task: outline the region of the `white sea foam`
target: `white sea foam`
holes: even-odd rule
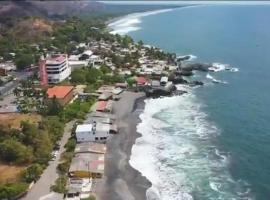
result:
[[[212,67],[209,68],[210,71],[216,72],[225,71],[225,70],[233,72],[238,72],[239,70],[238,68],[232,67],[228,64],[216,63],[212,63]]]
[[[218,199],[223,200],[234,199],[238,199],[237,191],[230,190],[230,188],[238,188],[242,183],[236,181],[232,181],[228,168],[229,159],[226,153],[219,150],[216,146],[211,143],[211,140],[219,135],[219,129],[212,123],[208,121],[208,117],[203,110],[204,105],[200,103],[191,88],[186,87],[189,93],[179,96],[168,97],[157,99],[149,99],[145,100],[145,110],[140,116],[141,122],[137,126],[137,131],[143,135],[136,140],[129,163],[152,183],[152,187],[148,189],[146,194],[148,200],[193,200],[192,193],[196,194],[197,199]],[[241,193],[241,197],[249,195]]]
[[[214,78],[213,76],[208,73],[206,76],[206,78],[210,79],[210,81],[211,79],[213,83],[220,83],[227,84],[227,82],[226,81],[222,81]]]
[[[163,9],[161,10],[151,11],[139,13],[135,13],[127,15],[124,17],[109,24],[108,27],[109,27],[114,30],[110,32],[113,34],[117,34],[124,35],[130,32],[135,31],[140,29],[139,25],[141,22],[141,18],[148,16],[166,12],[173,10],[171,9]]]

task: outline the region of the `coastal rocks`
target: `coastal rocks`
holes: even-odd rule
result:
[[[189,82],[184,79],[179,75],[174,74],[170,74],[168,78],[168,81],[170,81],[174,84],[185,84]]]
[[[164,87],[161,87],[153,88],[150,86],[144,88],[144,91],[146,95],[146,97],[150,97],[157,98],[163,96],[170,96],[174,93],[173,92],[177,90],[176,86],[173,84],[169,84]]]
[[[188,63],[181,66],[182,71],[192,71],[194,70],[206,72],[209,71],[209,68],[212,67],[212,64],[204,63]]]
[[[182,70],[176,73],[180,75],[183,76],[192,76],[193,74],[192,70]]]
[[[177,58],[177,62],[185,61],[190,59],[192,57],[189,55],[185,55],[187,56],[178,56]]]
[[[196,86],[200,86],[204,85],[204,83],[200,81],[192,81],[187,84],[192,87]]]

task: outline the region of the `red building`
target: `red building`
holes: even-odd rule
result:
[[[74,95],[74,87],[72,86],[55,86],[51,88],[48,88],[47,93],[48,98],[51,99],[55,97],[62,105],[64,105],[71,101],[73,99]]]

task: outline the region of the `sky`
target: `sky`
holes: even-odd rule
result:
[[[115,0],[107,0],[103,1],[101,0],[100,2],[112,4],[137,5],[169,5],[194,4],[230,4],[249,5],[261,5],[270,4],[270,1],[228,1],[198,1],[186,0],[188,1],[182,0],[184,1],[180,0],[176,1],[177,0],[166,1],[148,0],[134,0],[121,0],[123,1]]]

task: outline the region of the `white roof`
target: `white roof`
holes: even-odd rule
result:
[[[83,132],[92,131],[92,126],[93,128],[92,124],[83,124],[81,125],[77,125],[76,130],[76,132]]]
[[[163,78],[162,76],[160,82],[168,82],[168,77],[163,76]]]
[[[82,53],[90,56],[94,53],[90,50],[87,50]]]

